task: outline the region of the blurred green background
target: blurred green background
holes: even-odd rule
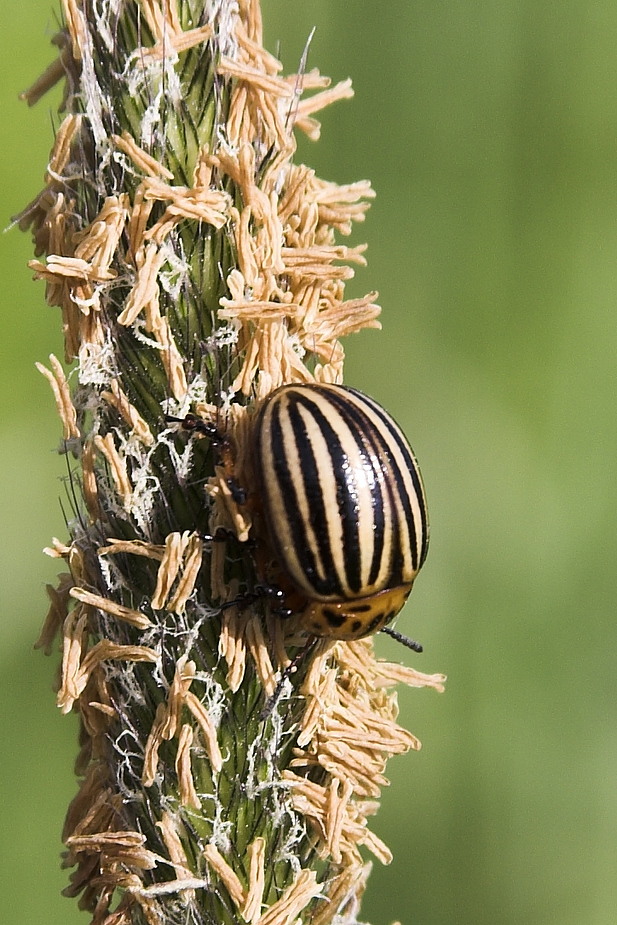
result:
[[[399,627],[423,641],[426,653],[416,657],[380,639],[380,652],[450,678],[446,694],[400,691],[402,722],[422,738],[424,751],[391,761],[391,783],[373,827],[396,854],[390,868],[375,867],[361,916],[376,925],[563,925],[614,925],[617,917],[617,627],[615,622],[617,542],[617,3],[599,0],[449,0],[263,0],[267,43],[293,71],[311,28],[317,26],[308,61],[337,80],[352,76],[357,98],[324,112],[322,142],[301,145],[300,156],[326,178],[344,182],[369,177],[379,196],[354,241],[369,241],[369,264],[350,285],[351,296],[378,288],[384,328],[348,340],[347,381],[376,396],[403,424],[421,460],[431,509],[433,548]],[[56,665],[31,649],[46,608],[44,585],[58,569],[39,553],[53,533],[63,537],[61,461],[52,451],[60,435],[48,386],[32,365],[60,347],[58,314],[44,305],[43,285],[29,282],[30,240],[14,229],[2,237],[0,253],[4,319],[0,368],[1,452],[0,921],[9,925],[73,925],[88,919],[58,893],[67,880],[58,867],[59,835],[67,802],[74,791],[75,721],[58,716],[50,690]],[[53,58],[54,9],[49,0],[29,0],[3,9],[1,106],[2,226],[38,191],[51,143],[57,93],[30,112],[16,97]]]

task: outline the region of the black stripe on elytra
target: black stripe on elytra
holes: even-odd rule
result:
[[[382,445],[385,467],[389,475],[388,483],[391,489],[395,513],[393,527],[398,533],[400,538],[399,542],[394,548],[392,567],[392,579],[390,586],[403,583],[404,558],[402,544],[408,542],[411,552],[411,568],[417,572],[419,557],[417,531],[408,491],[405,482],[405,476],[393,455],[388,437],[393,435],[389,428],[386,436],[379,429],[375,428],[376,435],[378,434]]]
[[[412,518],[410,508],[406,504],[408,523],[414,526],[414,569],[419,569],[424,562],[427,554],[429,534],[427,512],[422,484],[417,463],[410,448],[397,425],[388,413],[374,400],[355,389],[348,389],[360,400],[366,402],[381,420],[394,441],[400,449],[411,477],[420,510],[421,526],[421,547],[418,557],[417,544],[417,532],[415,523]],[[406,500],[407,493],[403,483],[400,493],[402,501]]]
[[[359,528],[357,508],[357,497],[348,458],[343,448],[338,434],[331,421],[318,404],[312,401],[306,394],[294,393],[296,404],[302,406],[311,414],[323,437],[328,451],[328,459],[317,462],[318,477],[310,488],[306,477],[307,493],[312,487],[316,503],[319,497],[320,513],[322,509],[323,487],[322,479],[330,479],[334,481],[342,532],[343,560],[345,571],[345,582],[353,593],[360,593],[362,589],[360,566]],[[332,573],[334,573],[334,565],[330,543],[331,539],[327,527],[327,518],[324,517],[323,524],[315,523],[316,534],[319,540],[324,542],[324,555],[326,555],[325,544],[327,540],[327,557],[324,561],[332,563]],[[343,594],[340,578],[337,575],[337,588],[332,590],[325,583],[323,592],[317,581],[316,585],[320,594]],[[329,400],[330,392],[321,391],[320,394]]]
[[[332,556],[331,538],[328,528],[328,518],[323,495],[323,479],[329,477],[330,473],[324,471],[324,460],[318,460],[315,450],[308,435],[305,422],[300,411],[300,405],[309,412],[323,431],[322,423],[318,419],[315,407],[312,402],[305,401],[303,396],[292,391],[288,398],[287,409],[295,440],[295,447],[308,505],[309,518],[325,571],[324,577],[320,579],[315,568],[310,565],[314,561],[312,555],[307,562],[305,572],[308,580],[318,596],[331,596],[342,597],[344,593],[340,578],[335,569]],[[326,435],[329,450],[330,441]]]
[[[343,394],[339,394],[333,389],[328,395],[354,436],[367,465],[373,472],[373,487],[371,493],[374,535],[374,547],[368,580],[368,586],[374,585],[383,562],[385,535],[385,512],[383,488],[388,494],[394,519],[392,526],[396,530],[397,524],[395,500],[388,478],[382,478],[383,466],[381,458],[383,443],[373,423],[363,410],[354,403],[349,401]],[[350,390],[340,386],[342,393]],[[388,567],[392,571],[392,562]]]
[[[414,463],[406,447],[402,445],[398,434],[393,429],[389,418],[381,408],[379,416],[381,427],[369,418],[365,410],[351,402],[349,407],[355,407],[366,421],[367,433],[371,434],[374,447],[386,475],[385,482],[388,491],[393,512],[392,530],[399,540],[393,544],[388,585],[392,587],[403,582],[404,578],[403,568],[404,564],[403,547],[409,544],[411,554],[411,562],[414,572],[418,569],[418,555],[416,525],[414,520],[409,496],[405,485],[404,474],[393,456],[390,438],[403,450],[403,456],[408,466]],[[364,404],[370,408],[374,405],[367,397],[353,390],[349,390]],[[412,468],[412,477],[416,471]]]
[[[276,479],[278,483],[284,506],[284,514],[290,531],[292,544],[303,572],[307,577],[308,583],[312,586],[316,568],[316,559],[309,546],[307,530],[303,519],[299,514],[299,501],[291,474],[290,462],[286,454],[283,439],[283,431],[280,402],[274,402],[270,409],[270,441],[264,452],[271,454]],[[286,556],[280,542],[276,523],[270,522],[268,526],[275,553],[281,563],[285,564]]]

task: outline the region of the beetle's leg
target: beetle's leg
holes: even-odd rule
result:
[[[267,584],[258,584],[250,591],[246,591],[238,595],[233,599],[224,603],[221,607],[221,610],[227,609],[232,606],[246,606],[260,599],[266,599],[279,605],[275,607],[271,607],[271,611],[274,616],[284,619],[291,617],[295,611],[292,610],[285,606],[286,595],[284,591],[275,585]]]
[[[247,492],[241,485],[233,473],[234,466],[233,449],[227,437],[220,432],[214,424],[205,421],[193,413],[189,413],[183,418],[166,415],[166,421],[180,424],[188,432],[198,433],[208,438],[211,445],[218,454],[227,476],[225,482],[231,494],[232,499],[236,505],[242,506],[247,503]]]
[[[285,591],[275,584],[264,584],[256,586],[256,591],[261,595],[268,599],[270,603],[270,610],[273,616],[283,619],[289,619],[296,611],[286,606],[286,601],[287,595]]]
[[[238,539],[232,530],[224,527],[218,526],[213,534],[209,534],[201,532],[198,534],[200,539],[204,542],[224,542],[229,540]]]
[[[170,415],[165,415],[166,422],[182,424],[183,429],[189,432],[195,432],[207,437],[217,446],[223,444],[223,439],[217,428],[214,424],[205,421],[198,416],[192,413],[188,413],[182,418]]]
[[[266,597],[270,595],[271,590],[268,586],[256,585],[252,590],[248,590],[241,593],[231,600],[224,602],[221,606],[221,611],[225,610],[233,606],[246,606]]]
[[[226,484],[230,491],[233,500],[236,504],[241,506],[246,504],[247,498],[246,490],[242,487],[234,476],[231,476],[226,479]]]

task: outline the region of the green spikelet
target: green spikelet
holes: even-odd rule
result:
[[[281,65],[263,49],[258,0],[64,0],[65,27],[56,38],[60,59],[26,97],[33,103],[55,79],[66,79],[64,108],[43,191],[19,219],[33,230],[37,257],[30,265],[46,284],[47,303],[61,308],[69,378],[55,356],[47,370],[63,425],[63,450],[71,461],[74,508],[67,544],[57,541],[48,552],[66,563],[39,643],[48,649],[60,631],[63,656],[58,705],[81,714],[80,791],[69,808],[64,834],[71,880],[66,892],[92,913],[93,925],[251,922],[260,924],[354,922],[367,871],[358,844],[387,863],[390,852],[367,828],[387,756],[419,744],[395,723],[396,699],[384,689],[398,681],[441,689],[443,679],[374,661],[370,642],[321,644],[285,685],[278,705],[264,721],[262,711],[282,671],[306,640],[253,593],[251,606],[227,605],[260,581],[251,534],[254,510],[234,489],[236,481],[251,494],[251,418],[255,404],[284,381],[341,381],[343,358],[339,337],[376,323],[375,293],[345,302],[344,285],[363,250],[336,244],[335,237],[363,218],[371,191],[366,181],[339,188],[294,162],[294,126],[317,138],[316,110],[351,93],[348,80],[331,89],[317,71],[281,78]],[[220,430],[216,440],[177,425],[189,413]],[[338,731],[328,740],[332,716]]]

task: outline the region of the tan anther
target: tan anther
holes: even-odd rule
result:
[[[162,43],[172,37],[179,35],[182,31],[176,2],[166,2],[166,0],[141,0],[141,6],[145,15],[147,23],[156,43]]]
[[[204,856],[211,867],[222,881],[236,907],[240,908],[244,905],[246,894],[239,879],[233,870],[220,853],[214,844],[208,844],[204,849]]]
[[[135,192],[128,225],[129,246],[127,255],[129,260],[134,266],[138,267],[138,257],[142,254],[145,241],[145,235],[152,210],[155,205],[154,200],[145,200],[146,187],[142,182]]]
[[[50,254],[45,264],[37,260],[29,261],[28,266],[35,271],[35,279],[43,279],[49,282],[60,283],[64,280],[79,282],[106,282],[115,278],[116,272],[112,270],[100,270],[82,258]]]
[[[112,706],[109,688],[102,665],[98,664],[90,673],[87,684],[79,698],[78,705],[84,728],[91,738],[93,753],[98,754],[99,749],[104,750],[100,740],[109,733],[110,720],[117,717],[117,710]]]
[[[341,837],[347,814],[347,805],[353,792],[353,786],[349,780],[340,781],[334,776],[329,784],[325,817],[325,838],[331,857],[335,864],[340,864],[342,859],[341,848]],[[342,786],[342,793],[338,792]]]
[[[83,608],[77,607],[65,618],[63,629],[63,644],[61,686],[57,696],[57,704],[63,713],[68,713],[86,685],[88,679],[81,673],[81,666],[82,654],[87,641],[87,615]]]
[[[227,542],[222,538],[211,544],[210,557],[210,579],[211,597],[213,601],[228,598],[229,592],[225,572]],[[209,528],[212,535],[216,535],[217,530],[222,527],[227,530],[228,526],[223,517],[224,512],[221,506],[215,504],[211,512],[209,520]]]
[[[279,900],[272,904],[259,920],[259,925],[290,925],[295,922],[296,918],[321,891],[321,886],[317,881],[316,872],[311,870],[301,870],[293,884],[285,890]]]
[[[79,332],[78,337],[80,346],[78,353],[81,361],[86,362],[92,347],[96,353],[103,346],[105,339],[105,333],[99,312],[100,304],[100,290],[93,290],[89,287],[90,291],[88,295],[83,291],[84,297],[90,300],[93,310],[85,306],[81,306],[78,315],[78,326]],[[78,294],[76,286],[74,293],[75,299]]]
[[[145,646],[115,644],[107,639],[103,639],[88,651],[82,663],[81,670],[88,673],[99,662],[110,659],[116,659],[126,661],[149,662],[153,663],[158,661],[159,657],[155,650]]]
[[[139,49],[140,60],[144,65],[154,61],[162,60],[173,52],[180,54],[185,51],[209,40],[213,34],[213,27],[209,24],[185,31],[182,30],[177,10],[174,4],[165,3],[161,9],[161,4],[150,0],[143,0],[142,5],[146,14],[147,20],[155,40],[154,47],[143,47]]]
[[[46,590],[51,603],[40,634],[34,646],[37,649],[42,647],[46,655],[51,655],[53,641],[63,625],[68,615],[68,605],[70,598],[69,590],[73,586],[74,578],[68,573],[63,573],[59,578],[57,587],[47,583]]]
[[[158,299],[158,274],[165,260],[165,254],[156,244],[148,243],[137,251],[135,256],[137,271],[136,282],[127,299],[124,307],[117,320],[119,324],[126,326],[132,325],[146,305],[154,299]]]
[[[146,891],[143,886],[143,882],[137,875],[133,875],[132,878],[127,877],[127,881],[123,886],[130,900],[138,904],[147,925],[163,925],[163,914],[159,904]],[[129,923],[133,920],[132,914]]]
[[[82,588],[72,587],[70,591],[70,596],[84,604],[102,611],[110,615],[139,629],[144,630],[152,626],[150,620],[142,613],[99,595],[90,592]]]
[[[177,532],[168,534],[165,545],[165,553],[158,571],[156,588],[152,600],[152,609],[158,610],[164,607],[174,582],[180,570],[184,553],[189,543],[190,535],[186,530],[183,534]]]
[[[250,206],[246,206],[239,214],[236,209],[230,210],[230,217],[233,223],[238,254],[239,269],[232,270],[228,278],[228,287],[232,290],[233,275],[237,274],[242,280],[242,284],[238,301],[243,301],[244,285],[252,287],[259,283],[259,266],[256,253],[256,245],[250,229],[250,224],[252,213]]]
[[[19,99],[25,101],[29,107],[33,106],[51,89],[66,76],[66,71],[63,59],[60,56],[54,60],[26,91],[19,94]]]
[[[63,842],[68,843],[69,837],[78,837],[116,829],[119,821],[118,807],[119,807],[118,795],[114,795],[108,787],[103,786],[100,769],[96,769],[98,773],[90,773],[84,780],[78,796],[72,804],[62,835]],[[78,807],[80,812],[73,816],[72,810]]]
[[[300,74],[293,74],[287,75],[284,79],[296,90],[304,91],[314,89],[323,89],[331,86],[331,78],[321,74],[318,68],[312,68],[311,70]]]
[[[154,438],[147,424],[122,390],[117,380],[113,379],[111,383],[111,392],[103,391],[100,396],[119,412],[124,420],[129,426],[135,435],[145,446],[149,447],[154,444]]]
[[[109,789],[104,770],[100,764],[94,762],[89,768],[76,795],[71,802],[62,831],[62,840],[65,841],[71,835],[100,830],[104,828],[113,828],[117,812],[122,800]]]
[[[91,852],[94,850],[99,850],[104,847],[111,847],[131,848],[142,846],[146,841],[146,837],[140,833],[136,832],[122,831],[115,832],[100,832],[95,834],[70,836],[66,840],[66,845],[76,851],[82,851]]]
[[[347,823],[344,834],[347,838],[349,846],[364,845],[383,865],[388,865],[392,862],[393,856],[390,850],[381,839],[368,829],[365,824],[353,823]]]
[[[232,147],[237,148],[240,142],[246,138],[246,133],[245,124],[247,120],[247,105],[249,97],[249,89],[247,83],[238,83],[232,93],[227,122],[227,133]]]
[[[53,559],[68,559],[71,553],[73,548],[72,544],[68,546],[60,540],[55,535],[52,539],[52,546],[46,546],[43,550],[46,556],[48,556]]]
[[[218,774],[221,770],[223,765],[223,758],[218,744],[216,727],[205,707],[193,692],[188,691],[184,697],[184,702],[196,720],[200,728],[202,733],[207,754],[213,771]]]
[[[314,141],[318,140],[320,136],[320,125],[318,121],[310,118],[312,114],[319,111],[335,102],[344,99],[351,99],[354,95],[351,79],[348,78],[332,87],[300,101],[294,111],[294,119],[295,125]]]
[[[378,293],[372,292],[363,298],[339,303],[319,312],[312,324],[306,326],[303,341],[308,347],[313,337],[316,342],[312,351],[328,358],[328,349],[332,351],[332,341],[334,337],[342,337],[365,328],[379,329],[381,325],[377,320],[382,308],[373,301]],[[323,340],[324,344],[318,343]]]
[[[69,161],[70,155],[71,144],[75,136],[80,129],[82,124],[82,115],[73,113],[66,116],[57,131],[53,147],[51,153],[46,178],[46,183],[51,179],[57,180],[62,178],[62,174]]]
[[[327,676],[324,680],[324,690],[323,695],[306,696],[306,707],[301,721],[302,730],[298,737],[298,745],[302,748],[317,736],[318,729],[323,727],[323,721],[330,708],[330,704],[334,701],[335,671],[333,670],[328,672]],[[325,689],[325,684],[330,687]]]
[[[213,499],[218,515],[219,524],[231,529],[236,535],[240,542],[248,541],[252,520],[250,510],[244,505],[240,506],[235,500],[228,482],[229,475],[226,468],[222,466],[215,466],[215,475],[209,479],[206,488],[208,495]]]
[[[180,186],[172,186],[157,178],[147,178],[142,183],[144,199],[169,203],[163,216],[143,235],[147,239],[151,239],[159,246],[175,226],[182,221],[187,220],[200,221],[219,229],[225,225],[231,200],[228,193],[222,190],[212,189],[208,186],[198,186],[191,188]],[[207,177],[201,164],[201,172],[196,175],[199,180]]]
[[[183,359],[173,337],[168,319],[157,315],[153,315],[156,319],[156,323],[152,325],[153,332],[161,348],[160,352],[161,358],[167,377],[170,390],[173,396],[180,402],[184,400],[188,388]]]
[[[117,710],[113,707],[107,704],[104,704],[97,701],[90,701],[88,706],[95,710],[104,714],[109,717],[114,718],[117,716]]]
[[[258,675],[267,697],[271,697],[276,688],[276,682],[274,672],[265,640],[259,616],[255,614],[249,618],[246,626],[245,635],[250,652],[255,664]]]
[[[202,563],[203,551],[203,542],[200,536],[196,534],[191,534],[185,553],[182,573],[175,594],[166,606],[169,611],[180,615],[184,613],[187,602],[193,592]]]
[[[72,43],[72,50],[73,58],[77,61],[81,61],[82,57],[82,48],[86,41],[86,31],[83,17],[83,13],[79,8],[77,0],[62,0],[64,18]]]
[[[283,247],[280,252],[287,270],[298,267],[306,270],[308,276],[313,268],[317,273],[321,273],[324,266],[330,266],[334,260],[343,260],[356,263],[363,266],[367,263],[363,255],[366,250],[366,245],[362,245],[352,248],[345,245],[314,245],[306,247]]]
[[[265,850],[266,846],[265,839],[258,837],[248,847],[249,863],[249,889],[241,913],[246,922],[256,925],[260,921],[265,883]]]
[[[232,692],[236,692],[239,688],[244,676],[246,661],[246,651],[245,630],[249,618],[248,614],[242,614],[237,606],[225,608],[223,613],[221,631],[219,639],[219,655],[226,660],[228,667],[226,680]]]
[[[221,56],[217,68],[218,73],[238,79],[277,97],[288,98],[293,97],[293,88],[288,85],[284,79],[269,75],[263,71],[232,59],[226,56]]]
[[[267,631],[275,656],[276,666],[283,671],[290,664],[291,660],[288,655],[285,646],[286,640],[290,626],[288,621],[276,615],[269,614],[267,618]]]
[[[110,196],[106,198],[100,212],[88,227],[73,236],[73,242],[77,245],[75,249],[75,258],[88,261],[92,269],[93,279],[103,280],[111,278],[116,275],[116,271],[109,269],[115,256],[120,238],[125,228],[129,212],[129,195],[125,193],[118,196]]]
[[[238,302],[228,299],[222,298],[219,303],[224,307],[218,311],[218,316],[223,319],[229,319],[236,318],[241,321],[260,321],[297,315],[300,307],[294,303],[287,303],[251,300]]]
[[[206,25],[189,30],[181,32],[175,35],[172,40],[174,50],[179,54],[207,41],[212,37],[214,31],[212,25],[206,23]],[[161,45],[161,56],[165,51],[165,46]]]
[[[446,676],[442,674],[427,674],[419,672],[410,667],[391,663],[377,662],[376,685],[384,684],[389,686],[397,683],[401,683],[414,688],[430,687],[439,692],[444,692]]]
[[[180,789],[180,800],[181,804],[197,810],[201,808],[201,802],[196,791],[192,774],[191,765],[190,750],[193,740],[193,730],[189,724],[184,724],[181,729],[179,737],[177,753],[175,763],[175,767]]]
[[[99,663],[108,659],[116,659],[128,661],[157,661],[158,656],[153,650],[142,646],[119,645],[103,639],[87,652],[82,661],[81,657],[87,638],[87,620],[85,614],[81,614],[76,624],[64,630],[64,638],[62,676],[62,684],[56,701],[63,713],[69,712],[74,702],[86,687],[91,673]],[[79,613],[76,607],[72,614]],[[71,620],[73,615],[66,619]]]
[[[130,157],[136,167],[148,176],[161,176],[171,180],[174,174],[154,157],[148,154],[140,147],[128,131],[124,131],[121,136],[113,134],[111,137],[117,147]]]
[[[327,889],[327,897],[311,917],[311,925],[330,925],[337,913],[341,914],[349,908],[351,912],[358,908],[360,898],[364,891],[369,873],[372,867],[371,863],[365,864],[351,855],[346,855],[343,860],[343,867],[339,874],[332,878]]]
[[[52,388],[58,414],[62,422],[64,439],[79,438],[80,434],[77,424],[77,414],[70,395],[70,389],[62,365],[53,354],[49,354],[53,372],[49,370],[42,364],[37,362],[36,367],[48,380]]]
[[[174,737],[180,724],[180,719],[182,707],[195,675],[196,667],[195,662],[188,660],[187,656],[183,655],[177,661],[173,680],[169,692],[167,702],[167,714],[161,728],[162,737],[168,740]]]
[[[381,787],[388,785],[388,780],[380,773],[385,763],[384,757],[376,763],[367,752],[363,755],[359,753],[355,754],[346,746],[328,741],[321,741],[315,754],[304,753],[293,751],[299,756],[290,762],[290,767],[310,766],[316,762],[332,776],[352,781],[355,794],[364,797],[380,797]]]
[[[155,718],[153,723],[145,746],[143,767],[142,772],[142,782],[145,787],[151,787],[155,781],[158,764],[158,753],[163,740],[162,730],[167,721],[167,705],[164,703],[159,703],[157,707]]]
[[[162,836],[177,877],[178,881],[193,879],[194,876],[191,870],[178,833],[178,824],[170,812],[164,812],[161,821],[157,822],[156,826],[161,830]],[[195,897],[194,889],[188,889],[181,892],[182,899],[187,902]]]
[[[240,47],[247,55],[247,59],[252,62],[263,71],[269,74],[278,74],[283,68],[282,63],[265,49],[263,47],[260,42],[254,40],[248,35],[246,26],[242,19],[238,19],[236,23],[235,32],[236,38]]]
[[[100,509],[95,469],[96,452],[93,442],[89,439],[83,444],[81,461],[82,463],[82,486],[85,504],[89,515],[92,522],[96,522],[100,516]]]
[[[108,433],[104,438],[99,435],[94,437],[94,443],[96,447],[105,457],[110,467],[111,474],[117,491],[120,497],[126,511],[131,507],[133,489],[128,474],[126,460],[119,453],[115,445],[114,438],[112,433]]]
[[[99,547],[97,551],[97,555],[124,554],[132,554],[152,559],[156,561],[160,561],[164,558],[166,547],[152,544],[139,540],[120,540],[110,537],[106,546]]]

